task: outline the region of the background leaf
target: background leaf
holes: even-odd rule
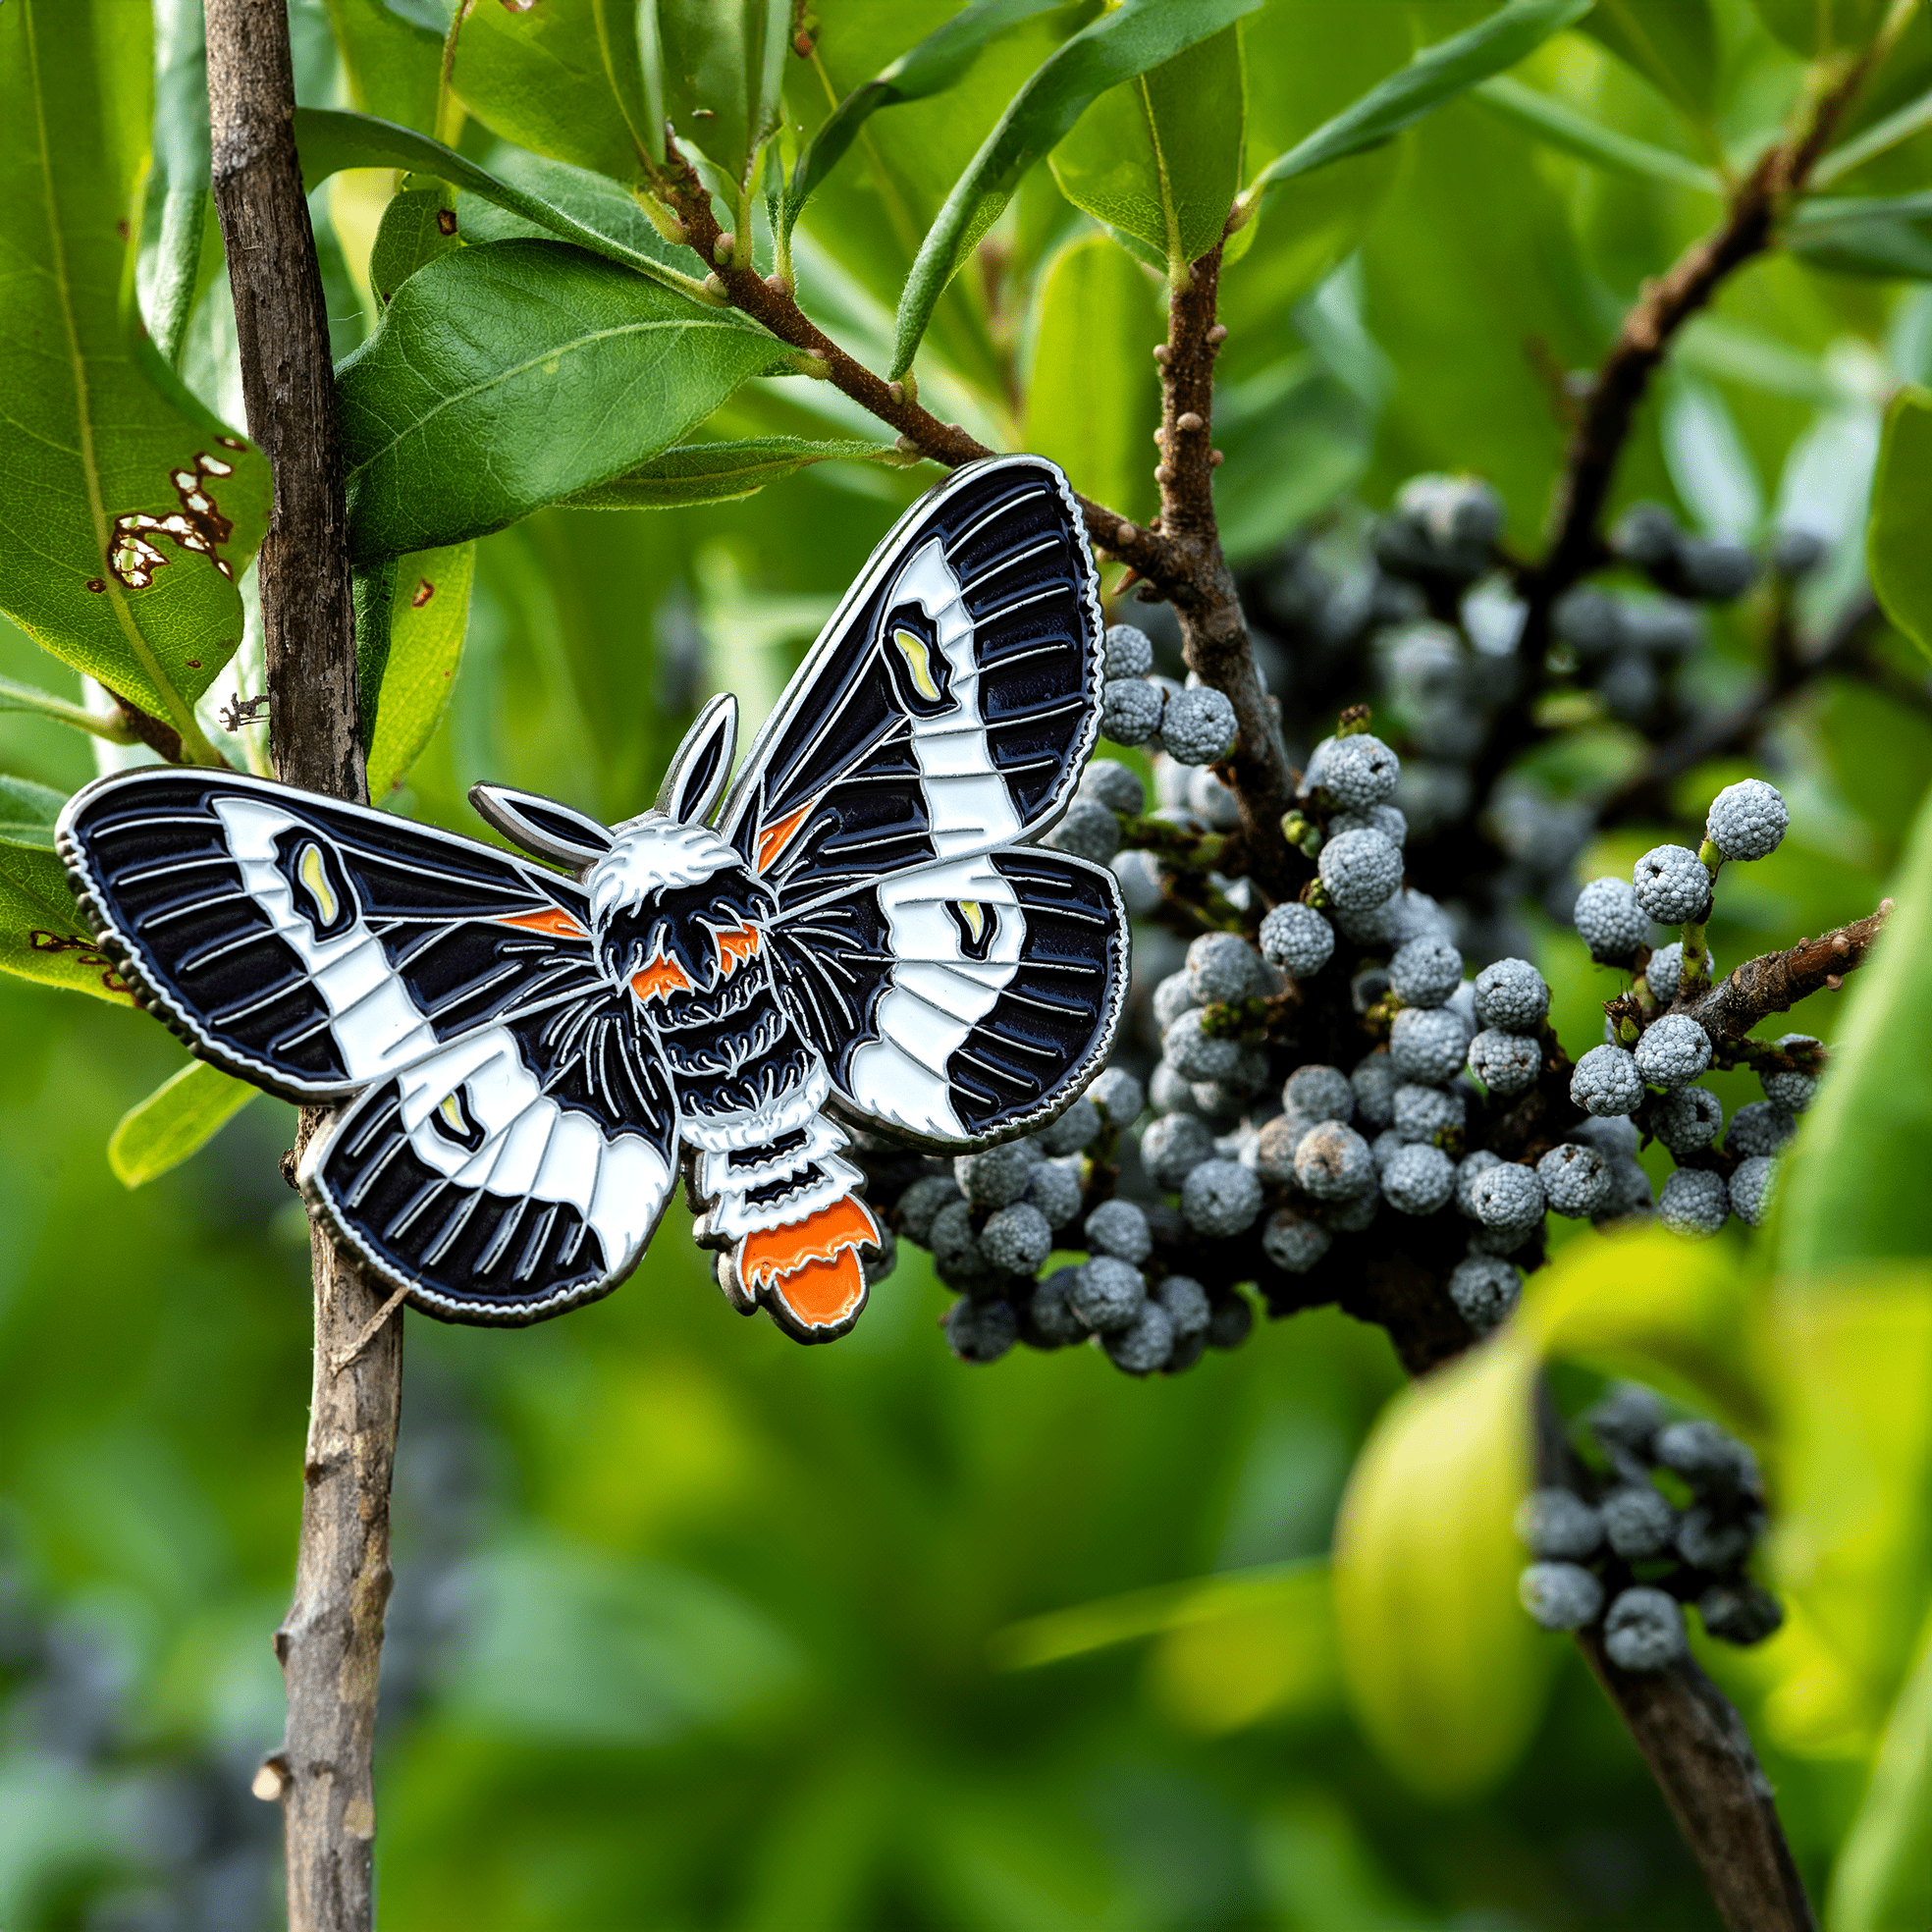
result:
[[[577,494],[567,501],[578,506],[605,510],[664,509],[739,500],[816,463],[832,460],[904,460],[896,447],[854,439],[820,441],[791,437],[764,437],[695,443],[672,448],[620,476]]]
[[[467,627],[474,569],[474,544],[463,544],[400,557],[390,576],[392,606],[387,626],[387,651],[378,674],[365,668],[362,703],[370,797],[379,802],[403,781],[432,735],[450,702]]]
[[[137,281],[141,305],[158,351],[169,363],[177,363],[192,306],[201,288],[204,242],[210,225],[210,136],[202,8],[193,0],[154,0],[156,73],[151,165],[145,191]]]
[[[125,1187],[136,1188],[179,1165],[205,1145],[235,1114],[260,1096],[258,1089],[199,1060],[190,1062],[121,1119],[108,1143],[108,1162]]]
[[[1784,232],[1785,245],[1808,264],[1837,273],[1923,281],[1932,280],[1932,192],[1890,197],[1822,196],[1802,203]]]
[[[1685,186],[1715,196],[1723,194],[1723,183],[1716,173],[1657,144],[1635,139],[1575,111],[1559,100],[1502,75],[1476,84],[1471,93],[1478,103],[1530,130],[1548,145],[1618,173]]]
[[[747,187],[756,155],[779,120],[779,84],[791,40],[793,10],[790,0],[653,0],[663,63],[665,106],[679,139],[706,154],[733,184]]]
[[[1872,511],[1866,548],[1873,588],[1891,620],[1932,659],[1932,557],[1928,553],[1924,535],[1932,525],[1932,391],[1904,389],[1888,408],[1872,493]]]
[[[386,204],[369,256],[369,277],[379,304],[388,305],[398,287],[420,267],[463,244],[456,233],[454,197],[443,184],[403,188]]]
[[[424,268],[401,286],[376,334],[339,372],[352,547],[363,558],[434,548],[497,529],[544,505],[623,473],[674,442],[772,357],[773,340],[724,311],[702,309],[604,260],[558,242],[512,241],[466,247]]]
[[[1694,116],[1708,115],[1715,101],[1719,63],[1716,27],[1708,0],[1598,0],[1579,27],[1645,79],[1677,106]]]
[[[1932,1918],[1932,1618],[1928,1618],[1914,1666],[1894,1706],[1864,1798],[1836,1862],[1824,1918],[1830,1932],[1886,1932],[1922,1925]]]

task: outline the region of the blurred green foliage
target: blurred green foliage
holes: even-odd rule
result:
[[[1512,1412],[1537,1359],[1564,1396],[1634,1368],[1747,1427],[1769,1456],[1791,1618],[1760,1649],[1709,1658],[1760,1743],[1799,1862],[1838,1932],[1922,1927],[1931,1371],[1921,942],[1797,1023],[1856,1049],[1800,1148],[1801,1187],[1773,1242],[1652,1261],[1648,1297],[1632,1297],[1608,1251],[1565,1248],[1516,1356],[1472,1368],[1482,1426],[1439,1456],[1403,1434],[1460,1398],[1429,1388],[1389,1412],[1351,1510],[1380,1489],[1384,1559],[1368,1593],[1327,1572],[1349,1474],[1402,1377],[1387,1343],[1329,1310],[1275,1326],[1188,1377],[1140,1385],[1097,1357],[962,1368],[934,1332],[944,1298],[908,1252],[849,1341],[801,1351],[729,1315],[678,1211],[616,1296],[560,1323],[509,1335],[410,1320],[380,1776],[382,1922],[390,1928],[1615,1927],[1708,1924],[1709,1908],[1648,1775],[1578,1660],[1498,1601]],[[65,794],[95,772],[93,743],[57,715],[80,694],[22,632],[0,633],[0,1925],[93,1932],[273,1924],[276,1815],[244,1795],[254,1761],[281,1734],[271,1632],[287,1598],[308,1377],[307,1225],[276,1170],[293,1115],[258,1100],[183,1165],[151,1145],[169,1107],[201,1120],[228,1097],[192,1077],[115,1125],[183,1066],[181,1050],[71,949],[22,939],[61,908],[35,785]],[[1507,499],[1519,552],[1534,550],[1567,434],[1568,377],[1602,354],[1625,305],[1716,217],[1709,178],[1752,155],[1827,45],[1871,31],[1866,0],[1606,0],[1510,70],[1397,137],[1257,196],[1234,239],[1217,417],[1222,525],[1238,561],[1265,560],[1292,532],[1355,530],[1407,474],[1472,469]],[[640,809],[698,702],[732,688],[755,722],[895,514],[931,479],[882,462],[881,428],[823,384],[787,373],[743,386],[668,450],[757,359],[690,370],[662,437],[531,415],[518,433],[551,468],[447,479],[506,494],[467,523],[391,484],[396,528],[422,542],[482,529],[582,484],[671,508],[540,510],[470,544],[402,559],[363,586],[372,779],[397,809],[479,835],[462,795],[484,776],[617,819]],[[900,295],[956,182],[986,155],[957,275],[948,253],[918,357],[922,399],[994,444],[1045,449],[1130,515],[1151,511],[1158,275],[1199,192],[1230,192],[1454,34],[1497,23],[1478,0],[1273,0],[1179,58],[1221,98],[1232,30],[1244,54],[1238,169],[1223,116],[1177,183],[1151,166],[1164,131],[1200,103],[1156,73],[1102,98],[1050,167],[1010,180],[988,154],[1005,107],[1094,6],[1007,8],[946,90],[864,118],[803,208],[784,209],[801,300],[872,368],[891,363]],[[1932,168],[1932,35],[1921,15],[1851,130],[1833,191],[1883,206],[1727,283],[1645,403],[1617,499],[1673,500],[1690,523],[1747,538],[1801,517],[1834,541],[1833,561],[1799,606],[1821,627],[1854,591],[1886,401],[1932,376],[1932,290],[1913,280],[1911,195]],[[653,264],[673,258],[631,202],[560,164],[634,173],[638,76],[614,77],[583,52],[595,8],[479,6],[439,102],[440,0],[295,0],[299,95],[310,107],[356,108],[440,136],[547,207]],[[1780,715],[1764,758],[1794,814],[1775,857],[1727,882],[1710,932],[1720,966],[1866,913],[1905,861],[1932,768],[1923,667],[1901,635],[1879,639],[1877,676],[1821,678]],[[483,242],[562,247],[463,188],[452,251],[394,167],[337,175],[313,199],[338,349],[364,370],[403,356],[433,277],[473,279]],[[221,274],[182,196],[182,7],[160,7],[159,257],[136,243],[151,303],[190,300],[180,361],[197,420],[240,419]],[[823,0],[809,52],[784,56],[786,152],[954,10],[941,0]],[[1588,1040],[1615,983],[1570,934],[1536,926],[1565,1040]],[[1742,689],[1767,652],[1768,608],[1731,610],[1693,672],[1718,700]],[[1637,749],[1627,729],[1591,724],[1539,761],[1559,794],[1614,774]],[[1692,822],[1733,763],[1683,779],[1677,827],[1630,827],[1597,841],[1583,872],[1616,870]],[[755,33],[714,159],[741,187],[747,130],[769,107]],[[555,31],[569,57],[526,86],[525,25]],[[1858,1243],[1841,1198],[1883,1187],[1892,1211]],[[261,762],[262,732],[202,723],[237,757]],[[1715,1075],[1727,1110],[1756,1096],[1744,1074]],[[230,674],[243,696],[259,688],[257,641]],[[630,279],[628,310],[654,309],[663,283]]]

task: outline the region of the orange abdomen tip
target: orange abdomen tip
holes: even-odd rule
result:
[[[864,1302],[866,1289],[857,1250],[882,1242],[877,1225],[865,1204],[849,1195],[795,1223],[747,1233],[737,1255],[740,1280],[755,1293],[782,1303],[795,1328],[808,1329],[835,1328],[849,1323]]]

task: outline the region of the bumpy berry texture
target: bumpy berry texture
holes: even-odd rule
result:
[[[1169,755],[1185,766],[1205,766],[1216,762],[1230,749],[1236,734],[1237,723],[1233,706],[1224,694],[1208,686],[1180,691],[1168,699],[1160,724],[1160,738]]]
[[[1650,991],[1659,1003],[1667,1004],[1692,990],[1683,980],[1683,946],[1681,941],[1672,941],[1653,952],[1643,975]],[[1706,946],[1705,956],[1699,971],[1699,984],[1708,984],[1718,976],[1715,962]]]
[[[1791,1113],[1767,1100],[1747,1103],[1733,1116],[1725,1141],[1728,1152],[1744,1157],[1776,1154],[1796,1133],[1796,1119]]]
[[[1573,909],[1573,923],[1594,959],[1603,962],[1623,962],[1649,940],[1650,921],[1638,904],[1633,887],[1621,879],[1603,878],[1588,882],[1578,894]]]
[[[1775,787],[1759,779],[1746,779],[1723,788],[1712,802],[1706,822],[1706,834],[1726,859],[1744,861],[1759,859],[1776,850],[1789,825],[1789,812],[1784,799]]]
[[[1341,1201],[1373,1190],[1377,1178],[1368,1143],[1353,1129],[1331,1121],[1311,1128],[1299,1144],[1294,1161],[1297,1184],[1312,1198],[1322,1201]]]
[[[954,1356],[964,1363],[987,1364],[996,1360],[1010,1349],[1018,1338],[1018,1318],[1012,1308],[1004,1301],[961,1298],[948,1313],[943,1323],[946,1341]]]
[[[1777,1162],[1772,1158],[1759,1155],[1742,1160],[1732,1174],[1729,1183],[1729,1197],[1731,1208],[1745,1224],[1754,1227],[1763,1225],[1770,1212],[1777,1175]]]
[[[1663,1096],[1650,1106],[1647,1117],[1652,1134],[1675,1154],[1688,1154],[1713,1144],[1723,1123],[1723,1111],[1717,1096],[1706,1088],[1690,1085]]]
[[[1587,1218],[1601,1211],[1607,1201],[1611,1183],[1610,1167],[1603,1154],[1591,1146],[1564,1143],[1543,1155],[1536,1169],[1550,1210],[1567,1217]]]
[[[1404,1008],[1396,1014],[1389,1034],[1390,1054],[1397,1068],[1407,1080],[1441,1085],[1453,1080],[1466,1062],[1470,1034],[1464,1019],[1450,1006],[1435,1008]]]
[[[1456,1164],[1436,1147],[1419,1143],[1401,1146],[1382,1169],[1381,1184],[1384,1197],[1398,1211],[1412,1215],[1429,1215],[1447,1204],[1455,1191]]]
[[[1103,865],[1111,861],[1120,848],[1120,824],[1115,812],[1096,798],[1077,794],[1058,824],[1045,834],[1041,842],[1054,849]]]
[[[1204,1005],[1242,1000],[1262,990],[1261,959],[1243,939],[1231,934],[1208,934],[1193,940],[1187,951],[1187,984],[1196,1004]]]
[[[1519,1595],[1524,1607],[1542,1629],[1552,1632],[1567,1632],[1588,1627],[1602,1611],[1604,1594],[1601,1583],[1591,1571],[1569,1562],[1536,1562],[1524,1569],[1519,1580]]]
[[[1544,1189],[1535,1171],[1523,1166],[1499,1161],[1478,1174],[1469,1189],[1469,1202],[1475,1217],[1487,1229],[1504,1234],[1526,1234],[1539,1222],[1545,1210]]]
[[[1002,1273],[1032,1275],[1045,1261],[1052,1246],[1051,1228],[1046,1216],[1034,1207],[1022,1201],[993,1213],[979,1232],[981,1253],[990,1266]]]
[[[1126,1127],[1137,1118],[1145,1105],[1145,1094],[1141,1083],[1130,1073],[1118,1067],[1108,1067],[1095,1080],[1088,1090],[1087,1099],[1094,1102],[1114,1127]]]
[[[954,1160],[954,1178],[968,1204],[975,1208],[999,1208],[1021,1200],[1029,1184],[1033,1162],[1025,1146],[1017,1141],[979,1154],[959,1156]]]
[[[1109,1329],[1102,1334],[1102,1347],[1116,1366],[1132,1375],[1147,1375],[1164,1367],[1172,1353],[1175,1339],[1172,1318],[1157,1302],[1144,1301],[1130,1321],[1120,1327]]]
[[[1146,1261],[1152,1250],[1152,1236],[1146,1212],[1134,1203],[1114,1199],[1103,1204],[1088,1215],[1085,1226],[1087,1246],[1092,1254],[1111,1257],[1137,1266]]]
[[[1306,1273],[1327,1253],[1332,1241],[1330,1231],[1307,1211],[1287,1206],[1275,1211],[1268,1219],[1263,1231],[1262,1243],[1267,1259],[1290,1274]]]
[[[1081,778],[1078,787],[1079,794],[1097,801],[1119,814],[1138,816],[1146,810],[1146,791],[1141,779],[1125,766],[1114,760],[1096,758],[1091,760]]]
[[[1132,677],[1139,678],[1147,676],[1154,667],[1153,643],[1144,630],[1128,624],[1114,624],[1105,631],[1103,641],[1103,670],[1106,678]]]
[[[1068,1285],[1067,1300],[1077,1319],[1090,1331],[1106,1335],[1128,1327],[1137,1316],[1145,1299],[1145,1282],[1139,1269],[1123,1261],[1105,1256],[1093,1258],[1077,1271],[1077,1278]]]
[[[1129,746],[1145,744],[1159,732],[1163,720],[1165,693],[1157,686],[1138,676],[1109,677],[1102,687],[1100,733],[1113,743]]]
[[[1621,1591],[1611,1603],[1604,1617],[1604,1649],[1611,1662],[1624,1671],[1654,1674],[1667,1669],[1688,1653],[1683,1614],[1675,1598],[1659,1588],[1638,1585]]]
[[[1433,936],[1425,936],[1410,940],[1397,949],[1389,963],[1391,990],[1406,1006],[1434,1007],[1444,1004],[1462,983],[1463,959],[1459,950],[1446,939]]]
[[[1101,1129],[1101,1120],[1099,1110],[1092,1098],[1082,1098],[1038,1135],[1039,1143],[1049,1155],[1064,1156],[1076,1154],[1091,1145]]]
[[[1680,1168],[1667,1179],[1657,1199],[1658,1221],[1673,1232],[1695,1239],[1715,1234],[1722,1229],[1730,1211],[1726,1182],[1721,1174],[1697,1169]]]
[[[1682,846],[1666,844],[1654,848],[1637,861],[1633,872],[1633,888],[1637,904],[1650,919],[1663,924],[1676,924],[1702,918],[1712,895],[1709,874],[1695,852]]]
[[[1400,849],[1405,845],[1408,833],[1408,822],[1403,812],[1396,806],[1378,803],[1356,809],[1338,811],[1329,818],[1327,830],[1330,836],[1357,830],[1371,830],[1379,832]]]
[[[1638,1073],[1646,1083],[1670,1089],[1686,1087],[1704,1073],[1711,1063],[1712,1051],[1709,1037],[1694,1020],[1684,1014],[1665,1014],[1644,1029],[1633,1052]]]
[[[1182,1189],[1181,1209],[1190,1228],[1209,1239],[1225,1239],[1244,1232],[1259,1216],[1262,1200],[1262,1188],[1252,1169],[1227,1159],[1210,1159],[1194,1168]]]
[[[1355,911],[1382,905],[1396,892],[1402,878],[1402,858],[1396,846],[1380,832],[1366,829],[1344,832],[1323,844],[1317,861],[1320,880],[1334,905],[1341,911]]]
[[[1290,1115],[1300,1115],[1311,1123],[1331,1120],[1347,1123],[1353,1119],[1356,1108],[1356,1092],[1348,1076],[1333,1066],[1312,1064],[1299,1067],[1284,1084],[1282,1095],[1283,1106]]]
[[[1548,1011],[1550,992],[1540,973],[1529,961],[1509,957],[1486,966],[1475,979],[1473,996],[1476,1017],[1481,1027],[1511,1034],[1533,1034],[1539,1029]]]
[[[1449,1295],[1473,1332],[1482,1336],[1497,1327],[1513,1311],[1521,1296],[1521,1279],[1513,1265],[1499,1258],[1472,1256],[1457,1264],[1450,1277]]]
[[[1395,790],[1402,771],[1396,755],[1378,739],[1365,732],[1332,741],[1321,766],[1320,783],[1342,807],[1359,811],[1385,802]]]
[[[1766,1100],[1794,1114],[1801,1113],[1809,1107],[1817,1092],[1818,1078],[1817,1074],[1797,1070],[1760,1069],[1759,1080]],[[1788,1051],[1794,1048],[1818,1048],[1822,1044],[1812,1036],[1787,1033],[1772,1044],[1779,1051]]]
[[[1293,902],[1273,908],[1262,921],[1260,937],[1262,955],[1271,964],[1299,979],[1309,978],[1319,972],[1332,956],[1335,943],[1334,930],[1315,908]]]
[[[1438,1137],[1463,1129],[1467,1116],[1467,1104],[1461,1093],[1413,1083],[1395,1090],[1391,1130],[1400,1143],[1435,1142]]]
[[[1572,1100],[1590,1114],[1600,1116],[1630,1114],[1643,1099],[1643,1083],[1634,1056],[1623,1047],[1606,1045],[1590,1048],[1577,1063],[1570,1089]]]
[[[1486,1029],[1476,1034],[1470,1044],[1466,1061],[1471,1072],[1494,1094],[1505,1097],[1520,1094],[1533,1084],[1542,1068],[1542,1051],[1539,1042],[1531,1037]]]

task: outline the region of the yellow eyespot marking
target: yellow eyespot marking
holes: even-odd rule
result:
[[[304,846],[297,867],[297,877],[311,895],[318,911],[321,925],[326,928],[334,925],[339,913],[339,902],[329,880],[320,847],[312,841]]]
[[[932,702],[939,702],[942,694],[933,673],[926,641],[908,628],[900,626],[892,630],[893,641],[904,659],[915,687],[920,696]]]
[[[976,944],[984,939],[986,929],[986,918],[983,905],[977,901],[958,901],[960,910],[967,924],[972,941]]]
[[[440,1104],[437,1110],[456,1135],[460,1136],[468,1132],[469,1124],[463,1117],[457,1093],[453,1091]]]

